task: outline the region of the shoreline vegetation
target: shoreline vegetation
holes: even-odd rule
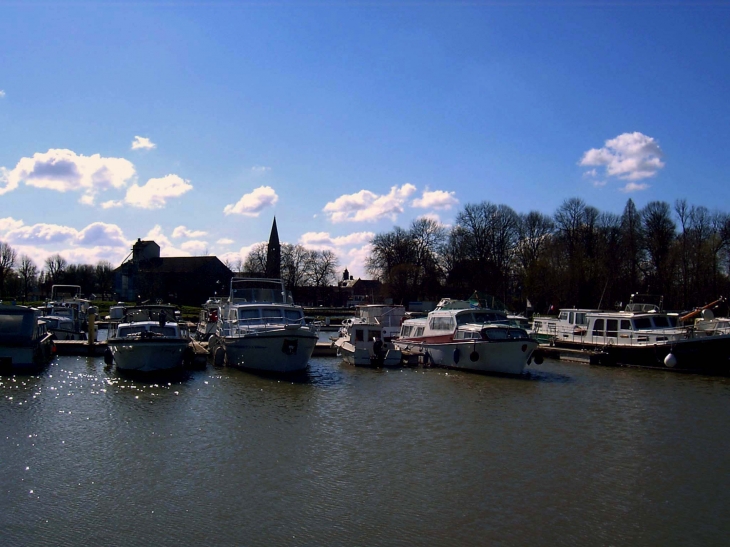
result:
[[[687,310],[712,301],[730,292],[730,213],[689,204],[684,198],[672,204],[653,200],[640,209],[629,198],[621,215],[602,211],[578,198],[566,199],[551,216],[537,211],[518,213],[507,205],[485,202],[466,204],[456,215],[452,226],[428,217],[416,218],[407,229],[396,226],[390,231],[378,233],[371,242],[372,248],[364,266],[369,275],[383,283],[377,300],[391,299],[394,304],[406,304],[416,301],[437,301],[443,297],[465,298],[476,291],[499,298],[509,310],[550,314],[561,307],[586,307],[619,308],[626,304],[632,292],[663,295],[666,309]],[[48,295],[52,284],[79,284],[84,295],[101,295],[100,316],[108,314],[109,296],[113,294],[114,265],[104,260],[95,265],[69,263],[59,254],[49,256],[41,269],[26,255],[20,255],[7,243],[0,241],[0,297],[5,301],[27,302],[33,297]],[[282,245],[282,276],[289,290],[310,286],[312,265],[301,259],[305,250],[302,245]],[[315,287],[324,290],[336,284],[337,259],[330,251],[316,262],[321,268]],[[252,274],[265,267],[266,255],[261,247],[234,264],[225,264],[234,271]],[[201,306],[182,306],[185,319],[194,321]],[[141,295],[142,300],[168,300],[162,295]]]

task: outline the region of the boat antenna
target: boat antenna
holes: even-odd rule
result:
[[[607,279],[599,302],[598,308],[600,311],[602,304],[602,303],[609,280],[607,277]]]

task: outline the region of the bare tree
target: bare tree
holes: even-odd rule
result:
[[[58,253],[47,257],[45,261],[45,266],[49,279],[52,284],[58,284],[62,279],[63,274],[68,266],[67,261]]]
[[[107,295],[111,294],[113,290],[113,266],[108,260],[100,260],[95,267],[96,288],[101,294],[102,300],[105,300]]]
[[[29,256],[25,255],[21,255],[18,271],[23,289],[23,303],[28,299],[28,295],[30,291],[37,282],[38,268]]]
[[[255,245],[244,259],[242,266],[238,271],[242,271],[250,274],[254,274],[264,276],[266,271],[267,253],[268,246],[267,243],[260,243]]]
[[[5,282],[8,275],[12,270],[17,259],[17,252],[5,242],[0,242],[0,296],[2,298],[5,287]]]
[[[325,250],[321,251],[311,251],[309,257],[306,267],[306,274],[309,285],[319,288],[328,286],[334,283],[338,265],[338,261],[334,252],[330,250]]]
[[[307,276],[307,265],[310,259],[311,251],[300,245],[285,244],[281,244],[281,274],[287,288],[290,290],[294,288],[303,286]]]

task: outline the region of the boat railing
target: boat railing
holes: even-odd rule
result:
[[[283,317],[276,317],[272,318],[256,318],[236,320],[227,320],[221,322],[221,331],[224,336],[238,336],[252,333],[253,332],[280,329],[295,326],[305,326],[303,319],[291,319]]]

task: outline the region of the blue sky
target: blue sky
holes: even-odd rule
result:
[[[267,237],[275,215],[282,241],[336,250],[342,268],[362,277],[370,237],[427,214],[448,225],[465,204],[485,201],[507,204],[519,212],[538,210],[551,215],[566,198],[579,197],[602,210],[620,213],[629,197],[640,207],[653,200],[686,199],[692,204],[730,212],[730,186],[727,182],[730,135],[730,2],[343,2],[0,2],[0,238],[41,266],[47,256],[59,252],[71,263],[122,262],[137,238],[156,240],[166,256],[213,254],[233,262]]]

